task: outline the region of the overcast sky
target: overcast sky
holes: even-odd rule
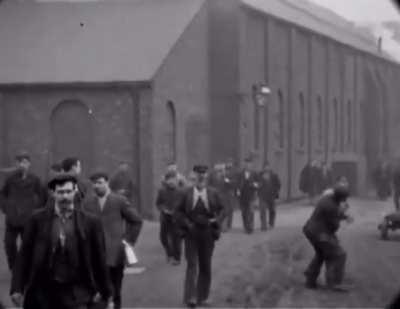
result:
[[[374,22],[386,20],[396,20],[400,21],[400,14],[397,10],[393,5],[390,0],[311,0],[311,1],[323,6],[327,7],[349,20],[359,22]]]

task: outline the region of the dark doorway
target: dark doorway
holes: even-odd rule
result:
[[[83,173],[87,174],[93,167],[93,150],[94,146],[93,135],[93,127],[91,113],[87,106],[80,101],[68,100],[60,103],[54,110],[51,116],[52,162],[58,162],[63,159],[71,156],[78,157],[81,161],[83,168]]]

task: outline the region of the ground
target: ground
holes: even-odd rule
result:
[[[389,241],[380,241],[377,226],[382,217],[382,213],[393,209],[390,202],[354,199],[350,202],[355,221],[352,225],[344,224],[339,234],[343,244],[348,252],[348,259],[346,281],[354,285],[354,290],[346,294],[339,294],[322,290],[318,292],[305,289],[303,285],[303,271],[312,255],[312,249],[301,233],[301,228],[313,208],[304,202],[280,205],[278,209],[277,227],[273,231],[261,232],[258,228],[253,235],[244,234],[241,229],[240,214],[235,214],[235,227],[231,232],[224,234],[221,240],[217,242],[213,263],[213,275],[212,296],[214,307],[300,307],[313,308],[340,307],[384,307],[400,288],[400,231],[392,233]],[[185,265],[175,266],[167,265],[158,238],[158,223],[146,222],[136,248],[140,266],[147,268],[143,273],[126,275],[124,280],[123,299],[124,307],[182,307],[182,294]],[[4,253],[1,245],[0,258],[0,296],[6,305],[10,305],[8,294],[10,277],[5,262]],[[257,219],[256,226],[260,226]],[[0,232],[4,233],[4,227]]]

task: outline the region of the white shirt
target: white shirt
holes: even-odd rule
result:
[[[195,207],[197,202],[199,198],[201,198],[204,204],[207,209],[209,208],[208,205],[208,198],[207,191],[205,188],[200,191],[195,186],[194,188],[193,204],[193,208]]]

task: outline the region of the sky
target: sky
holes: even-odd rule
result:
[[[342,16],[351,21],[358,22],[378,22],[388,20],[400,20],[400,14],[398,10],[393,5],[390,0],[309,0],[322,6],[329,8],[338,14]]]

